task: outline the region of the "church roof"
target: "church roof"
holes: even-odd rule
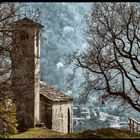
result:
[[[39,23],[37,23],[37,22],[25,17],[26,18],[23,18],[19,20],[15,21],[10,24],[11,26],[15,26],[15,24],[17,28],[17,26],[28,27],[35,27],[42,28],[43,26]]]
[[[40,82],[40,94],[47,98],[53,102],[63,102],[72,101],[73,100],[71,96],[70,98],[70,96],[65,94],[58,90],[56,90],[56,89],[49,86],[45,83],[41,81]]]

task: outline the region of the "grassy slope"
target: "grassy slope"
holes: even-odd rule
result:
[[[50,130],[51,129],[36,128],[32,128],[27,131],[26,132],[15,135],[11,135],[10,138],[90,138],[88,137],[97,138],[131,138],[129,137],[134,138],[140,138],[140,134],[132,133],[134,134],[129,133],[129,131],[127,130],[114,129],[110,128],[105,129],[89,130],[83,132],[79,132],[70,134],[65,134]]]

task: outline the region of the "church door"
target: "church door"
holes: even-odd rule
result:
[[[68,108],[68,133],[70,133],[70,110]]]

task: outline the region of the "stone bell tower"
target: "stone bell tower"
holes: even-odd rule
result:
[[[17,118],[19,126],[17,127],[20,129],[25,128],[25,129],[33,127],[37,124],[40,123],[40,119],[39,113],[40,115],[39,108],[39,101],[40,101],[39,97],[40,87],[39,83],[40,79],[40,37],[42,25],[38,23],[27,18],[24,18],[14,22],[11,24],[12,32],[12,58],[11,56],[12,62],[12,88],[15,96],[14,100],[16,104],[17,108]]]

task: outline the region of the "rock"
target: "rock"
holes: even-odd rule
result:
[[[43,123],[38,123],[40,124],[36,124],[35,127],[39,127],[46,128],[45,124]]]
[[[94,130],[86,130],[81,133],[86,137],[88,137],[99,138],[101,137],[97,135]]]

